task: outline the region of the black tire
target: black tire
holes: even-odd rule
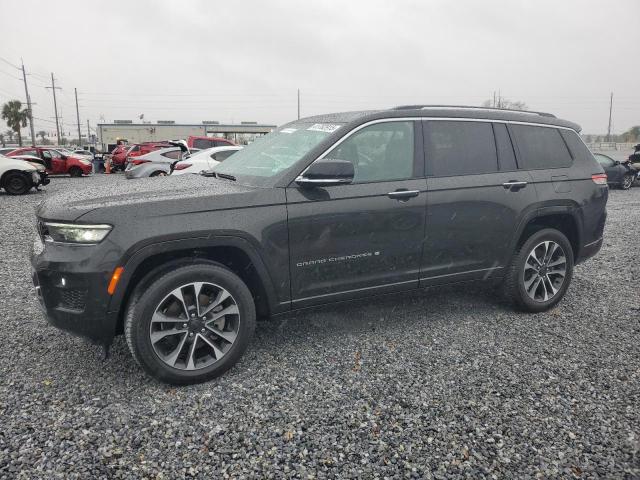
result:
[[[531,312],[541,312],[553,308],[564,296],[571,282],[574,263],[574,254],[570,243],[566,236],[558,230],[547,228],[535,232],[517,249],[508,268],[503,285],[503,294],[506,300],[512,303],[520,310]],[[525,263],[534,249],[545,241],[554,242],[561,247],[566,259],[566,272],[562,283],[555,294],[546,301],[532,299],[525,288]],[[543,281],[543,288],[547,288]]]
[[[163,171],[155,171],[149,176],[152,177],[156,177],[167,176],[167,173]]]
[[[235,274],[223,266],[211,263],[189,263],[163,273],[151,283],[143,282],[135,291],[127,308],[124,329],[126,340],[133,357],[144,370],[159,381],[176,385],[183,385],[204,382],[220,376],[237,362],[247,348],[255,328],[256,315],[254,300],[246,284]],[[151,340],[152,316],[169,295],[181,286],[193,282],[205,282],[218,285],[227,291],[238,308],[236,338],[223,356],[212,364],[195,370],[188,370],[168,365],[155,351]],[[179,323],[173,328],[184,328]]]
[[[630,189],[634,182],[634,176],[630,174],[628,174],[623,177],[623,181],[620,186],[621,189],[626,190]]]
[[[22,195],[28,193],[32,186],[30,181],[25,174],[21,172],[16,171],[7,173],[3,179],[3,186],[6,192],[11,195]]]
[[[82,175],[82,170],[78,167],[71,167],[69,170],[69,174],[70,176],[75,178],[83,176]]]

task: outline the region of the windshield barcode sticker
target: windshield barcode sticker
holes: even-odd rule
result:
[[[340,125],[334,124],[315,124],[310,127],[306,130],[313,131],[319,131],[323,132],[332,133],[336,131],[336,130],[340,128]]]

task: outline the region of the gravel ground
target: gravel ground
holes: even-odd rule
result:
[[[566,299],[553,311],[537,315],[517,313],[495,302],[491,292],[459,286],[318,309],[259,324],[254,341],[240,363],[223,377],[207,384],[175,389],[148,379],[132,359],[122,338],[116,340],[110,357],[104,362],[99,348],[45,325],[32,298],[27,257],[34,206],[52,191],[105,182],[125,181],[119,175],[77,179],[54,178],[44,192],[14,198],[0,193],[0,318],[3,323],[0,356],[0,478],[256,478],[306,477],[375,478],[393,477],[420,478],[640,478],[640,374],[639,269],[635,254],[640,247],[636,226],[640,223],[640,188],[611,192],[605,244],[599,256],[578,268]]]

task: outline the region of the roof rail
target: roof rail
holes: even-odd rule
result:
[[[481,110],[489,111],[512,112],[528,114],[556,118],[556,116],[550,113],[536,111],[522,110],[509,109],[490,107],[467,106],[453,105],[405,105],[401,106],[397,106],[390,109],[393,110],[414,110],[437,109],[458,109]]]

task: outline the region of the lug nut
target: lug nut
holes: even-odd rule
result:
[[[201,333],[205,333],[205,329],[203,327],[201,330]]]
[[[186,323],[185,322],[182,326],[182,328],[187,328],[188,324]]]
[[[189,337],[193,337],[194,333],[193,335],[193,332],[190,332],[189,335]]]

